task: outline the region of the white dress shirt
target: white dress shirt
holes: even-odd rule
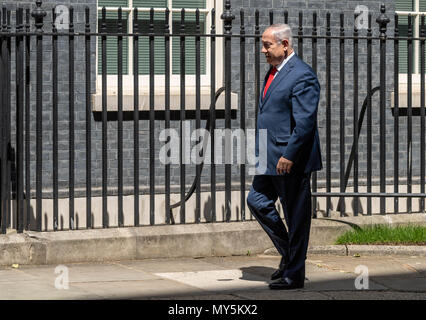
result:
[[[290,55],[286,56],[288,57],[284,59],[276,68],[277,68],[277,72],[275,73],[274,78],[275,78],[280,71],[284,66],[291,58],[295,53],[294,50]]]

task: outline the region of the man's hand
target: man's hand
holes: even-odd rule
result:
[[[290,173],[291,169],[293,165],[293,162],[283,157],[281,157],[278,162],[277,165],[277,173],[281,175],[281,174],[286,173]]]

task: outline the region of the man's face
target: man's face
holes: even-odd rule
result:
[[[267,62],[272,65],[275,66],[279,65],[284,59],[288,48],[288,41],[284,40],[281,42],[277,42],[273,34],[271,29],[267,29],[262,36],[262,48],[261,52],[265,55]]]

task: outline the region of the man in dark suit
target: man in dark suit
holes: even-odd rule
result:
[[[266,75],[260,97],[256,137],[256,156],[259,157],[259,131],[266,132],[266,163],[260,174],[255,175],[247,200],[248,207],[271,239],[282,258],[278,269],[272,275],[270,280],[277,280],[269,284],[270,289],[288,289],[303,288],[305,277],[305,263],[308,245],[311,220],[311,201],[310,180],[311,172],[322,169],[319,139],[317,124],[317,112],[320,93],[320,86],[314,71],[293,52],[291,30],[287,24],[276,24],[267,28],[262,36],[262,51],[271,67]],[[281,201],[288,230],[286,228],[275,206],[278,197]]]

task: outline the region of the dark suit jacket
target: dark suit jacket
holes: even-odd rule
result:
[[[322,164],[318,131],[317,126],[317,112],[320,94],[320,87],[317,77],[311,67],[294,54],[275,77],[263,99],[263,89],[260,96],[257,127],[255,153],[259,160],[258,174],[277,175],[276,167],[280,156],[295,162],[291,170],[302,173],[308,173],[322,169]],[[267,133],[266,139],[262,138],[262,133],[259,140],[259,129],[266,129],[263,133]],[[270,71],[269,69],[263,84],[264,89]]]

